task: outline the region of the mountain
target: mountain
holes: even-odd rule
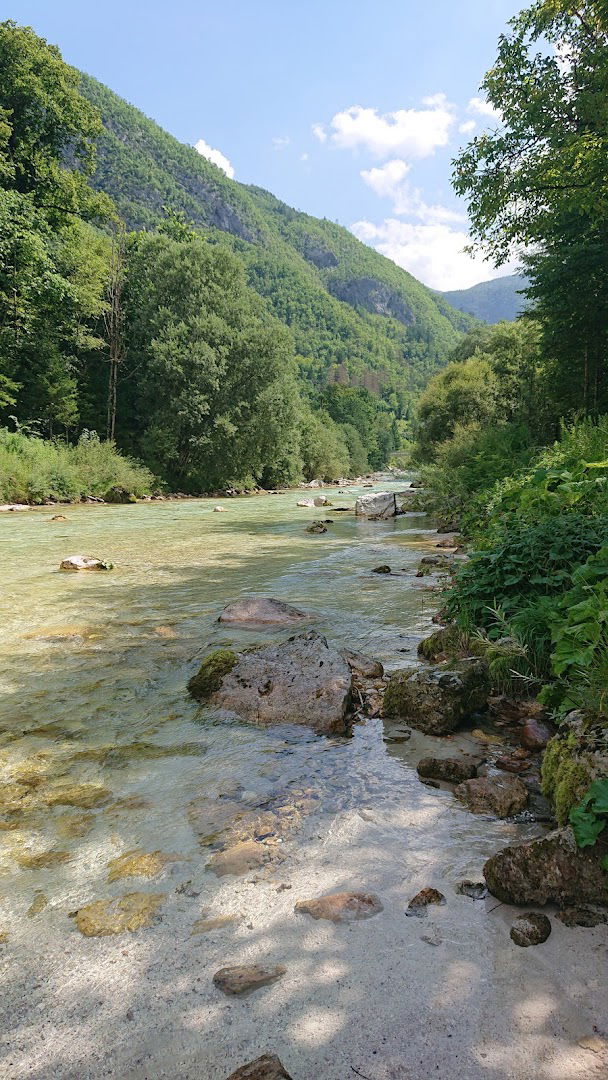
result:
[[[163,219],[165,206],[182,213],[214,243],[228,244],[245,262],[250,285],[263,297],[272,312],[291,328],[303,374],[318,385],[330,381],[363,386],[386,397],[396,393],[403,407],[441,364],[473,320],[388,259],[360,242],[344,227],[294,210],[265,190],[231,180],[219,168],[160,128],[157,124],[91,77],[82,75],[82,91],[101,111],[105,132],[98,144],[97,165],[92,184],[112,196],[129,229],[152,229]]]
[[[492,324],[503,320],[512,321],[525,309],[527,301],[520,293],[527,286],[527,280],[524,275],[515,274],[482,282],[468,289],[444,292],[440,294],[451,306],[480,320]]]

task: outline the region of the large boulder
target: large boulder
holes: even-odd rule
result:
[[[384,492],[378,492],[359,496],[356,501],[355,508],[355,515],[375,520],[392,518],[396,516],[397,510],[396,498],[394,493]]]
[[[251,596],[240,599],[231,603],[222,611],[218,621],[224,623],[232,623],[262,625],[291,625],[298,622],[307,617],[305,613],[285,602],[277,599]]]
[[[384,699],[383,712],[386,717],[400,717],[419,730],[432,735],[450,734],[474,713],[486,705],[490,689],[487,667],[482,661],[461,661],[424,669],[408,669],[396,672],[391,675]]]
[[[350,727],[352,675],[348,664],[338,651],[330,647],[323,636],[315,632],[308,632],[264,647],[233,655],[235,662],[224,664],[227,669],[212,692],[204,695],[210,706],[230,711],[246,721],[266,725],[289,723],[308,726],[320,734],[346,734]],[[196,696],[196,675],[189,685],[190,692]]]
[[[522,782],[518,777],[497,772],[487,776],[468,779],[457,786],[454,795],[474,813],[488,813],[504,819],[522,811],[528,804],[528,791]]]
[[[486,861],[483,871],[486,882],[491,893],[504,903],[543,905],[550,902],[566,905],[597,904],[608,905],[608,876],[601,866],[599,856],[578,848],[572,830],[564,827],[541,838],[504,848]]]

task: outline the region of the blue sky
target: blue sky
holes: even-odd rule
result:
[[[122,0],[16,0],[4,16],[26,24],[60,47],[65,58],[110,86],[184,142],[221,153],[214,157],[239,181],[261,185],[300,210],[338,221],[435,288],[459,288],[495,275],[491,265],[461,253],[466,237],[466,206],[457,203],[450,188],[450,159],[470,134],[496,122],[479,98],[479,81],[494,59],[498,36],[522,4],[514,0],[264,0]]]

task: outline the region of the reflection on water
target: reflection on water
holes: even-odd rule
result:
[[[324,536],[306,534],[305,526],[319,511],[296,508],[297,494],[225,500],[226,514],[214,514],[212,500],[68,508],[65,522],[51,522],[52,509],[0,519],[1,613],[0,795],[2,926],[18,936],[29,914],[45,918],[48,905],[83,902],[107,889],[108,871],[150,852],[168,853],[178,869],[201,860],[199,840],[213,845],[218,831],[193,828],[193,806],[222,797],[237,805],[236,838],[254,836],[260,814],[286,823],[285,838],[293,837],[305,817],[327,818],[340,808],[418,797],[409,748],[389,756],[379,720],[357,726],[352,740],[323,740],[299,728],[265,730],[230,722],[212,722],[185,694],[186,682],[209,646],[252,644],[278,631],[245,631],[216,622],[226,602],[248,592],[285,599],[310,613],[311,622],[335,644],[369,654],[391,668],[414,659],[417,640],[430,628],[433,596],[414,575],[421,548],[428,545],[425,518],[410,514],[391,522],[368,523],[339,512]],[[76,552],[110,560],[116,568],[108,574],[66,574],[57,571],[61,559]],[[445,842],[462,845],[464,831],[481,844],[488,827],[459,812]],[[388,563],[396,573],[390,576],[371,573],[379,563]],[[335,497],[341,505],[354,503],[354,490]],[[451,796],[439,791],[436,796],[451,806]],[[38,922],[27,926],[28,940]]]

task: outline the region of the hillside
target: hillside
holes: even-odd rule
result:
[[[245,260],[250,284],[264,298],[272,312],[292,330],[302,371],[317,384],[333,381],[365,387],[386,397],[396,391],[403,407],[441,363],[472,320],[386,258],[363,244],[342,227],[294,210],[264,190],[233,181],[193,149],[181,143],[93,78],[82,76],[82,91],[102,114],[106,134],[98,141],[98,162],[93,184],[113,198],[130,229],[151,228],[162,219],[165,205],[181,212],[214,242],[227,244]]]
[[[526,286],[527,280],[522,274],[515,274],[482,282],[468,289],[444,292],[440,294],[452,307],[477,319],[492,324],[503,320],[512,321],[525,309],[526,299],[520,293]]]

